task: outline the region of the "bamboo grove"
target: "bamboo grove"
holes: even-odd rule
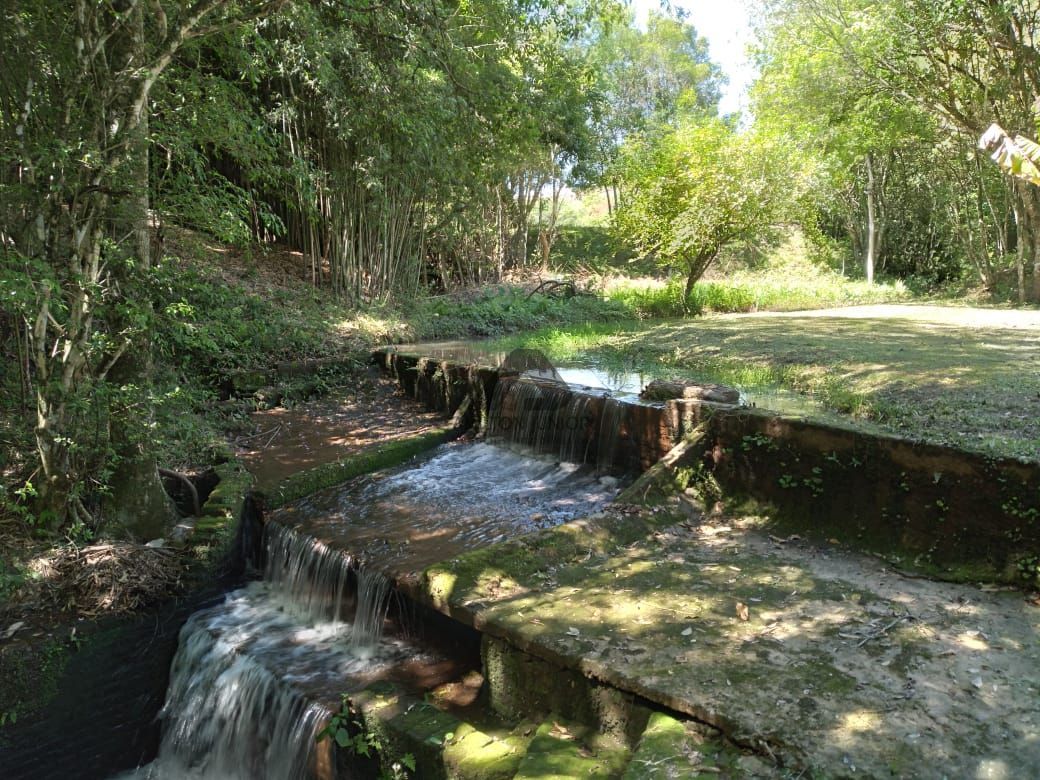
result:
[[[210,223],[226,237],[286,242],[309,258],[314,283],[357,302],[493,279],[527,262],[531,238],[528,217],[543,187],[560,178],[562,161],[578,154],[587,137],[586,118],[596,98],[591,70],[576,42],[609,19],[610,8],[497,4],[455,6],[429,0],[360,9],[334,2],[294,4],[276,18],[202,41],[177,65],[156,96],[153,125],[158,153],[153,160],[159,213],[168,202],[171,218]]]

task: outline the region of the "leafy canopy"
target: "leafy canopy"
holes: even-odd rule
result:
[[[622,152],[621,167],[628,191],[614,219],[619,237],[646,255],[653,255],[662,266],[685,271],[688,291],[725,246],[771,224],[778,205],[777,193],[783,180],[783,162],[766,140],[738,132],[723,120],[690,118],[656,134],[646,134],[626,145]]]

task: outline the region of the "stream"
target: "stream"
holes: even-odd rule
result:
[[[594,513],[611,502],[626,478],[609,461],[618,409],[594,420],[582,398],[563,387],[517,383],[493,403],[488,441],[445,445],[403,467],[347,483],[275,511],[265,518],[263,578],[229,594],[221,604],[195,613],[182,629],[162,715],[162,741],[156,760],[119,778],[279,779],[309,777],[322,757],[315,734],[339,707],[339,697],[385,679],[400,683],[419,694],[466,672],[465,664],[415,636],[406,620],[388,621],[394,596],[391,580],[461,553]]]

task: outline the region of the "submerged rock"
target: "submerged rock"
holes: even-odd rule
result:
[[[640,394],[641,399],[651,401],[666,401],[676,399],[689,399],[702,400],[730,404],[738,404],[740,400],[740,392],[733,388],[718,384],[693,382],[684,380],[654,380],[648,384]]]

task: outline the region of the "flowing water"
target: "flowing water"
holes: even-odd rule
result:
[[[378,680],[391,679],[407,683],[419,677],[435,681],[453,676],[455,665],[436,653],[400,639],[383,637],[388,585],[385,578],[352,571],[350,558],[285,528],[272,527],[266,541],[267,562],[266,579],[229,594],[223,603],[194,614],[182,629],[163,712],[163,734],[158,759],[121,778],[216,780],[301,778],[310,775],[321,752],[315,748],[315,733],[339,706],[339,695],[360,689]],[[352,621],[343,619],[351,579],[361,580],[358,598],[367,604]]]
[[[707,371],[677,371],[664,366],[654,365],[620,367],[586,355],[579,358],[558,359],[553,361],[556,376],[572,386],[608,392],[616,398],[634,399],[652,380],[660,378],[684,378],[697,381],[716,382],[723,380]],[[780,413],[815,418],[831,422],[842,422],[842,416],[827,409],[812,396],[773,386],[754,386],[750,387],[738,387],[743,404]],[[493,339],[486,342],[471,342],[449,341],[398,345],[394,347],[400,354],[417,355],[462,363],[497,367],[507,360],[510,353],[497,348]]]
[[[272,513],[269,521],[295,529],[333,549],[350,550],[365,567],[377,567],[389,574],[407,576],[432,563],[451,558],[467,550],[486,546],[590,514],[604,507],[617,493],[618,479],[599,474],[590,466],[527,455],[487,443],[446,444],[416,467],[399,471],[381,479],[364,480],[323,492]]]
[[[339,704],[338,697],[382,679],[394,679],[419,688],[451,679],[460,670],[449,659],[402,639],[384,636],[394,579],[418,575],[425,566],[469,550],[594,513],[615,497],[620,481],[609,473],[614,431],[624,417],[623,405],[574,391],[559,381],[536,385],[521,381],[505,384],[492,409],[492,443],[450,443],[405,468],[348,483],[275,511],[266,519],[264,579],[230,594],[222,604],[194,614],[183,628],[163,712],[163,735],[158,759],[125,777],[146,778],[292,778],[309,776],[323,754],[315,746],[315,735]]]

